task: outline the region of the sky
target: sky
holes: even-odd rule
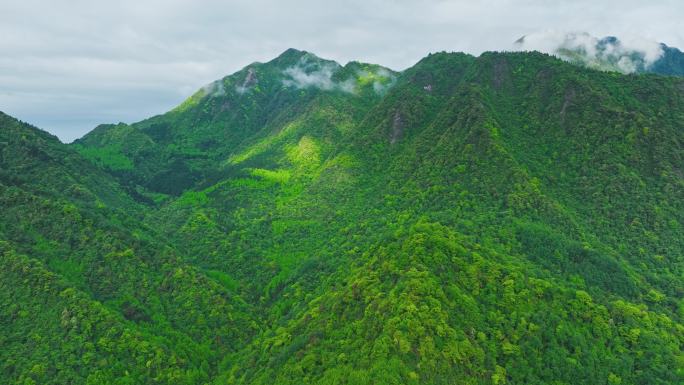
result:
[[[610,35],[641,41],[663,42],[684,49],[684,0],[573,0],[452,0],[336,0],[235,0],[116,0],[0,0],[0,110],[55,134],[64,142],[70,142],[102,123],[133,122],[168,111],[204,85],[234,72],[255,61],[268,61],[290,47],[308,51],[343,64],[351,60],[381,64],[396,70],[406,69],[432,51],[462,51],[477,55],[484,51],[514,49],[513,41],[524,35],[557,36],[558,31],[582,31],[598,37]]]

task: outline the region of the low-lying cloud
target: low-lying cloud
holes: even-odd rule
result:
[[[213,97],[218,97],[226,95],[225,87],[222,80],[217,80],[206,85],[202,87],[202,89],[205,95]]]
[[[248,91],[258,83],[258,79],[256,73],[256,71],[252,68],[248,68],[247,73],[244,79],[241,84],[236,86],[235,89],[240,96]]]
[[[321,62],[308,54],[303,56],[295,65],[284,70],[283,73],[286,77],[283,81],[283,85],[300,89],[307,88],[315,88],[328,91],[337,90],[350,93],[354,93],[355,83],[351,78],[341,82],[333,80],[334,73],[342,67],[338,64],[333,62]]]
[[[518,50],[529,51],[534,50],[554,55],[566,60],[580,63],[592,68],[619,71],[623,73],[633,73],[648,68],[661,58],[664,52],[660,43],[641,38],[614,38],[610,37],[598,38],[587,33],[580,32],[545,31],[526,35],[517,41],[514,47]]]
[[[381,68],[374,73],[375,79],[373,82],[373,88],[376,93],[382,95],[390,88],[395,84],[396,80],[396,76],[388,70],[384,68]]]
[[[357,70],[353,76],[341,81],[334,79],[336,72],[343,68],[337,62],[323,61],[312,55],[308,54],[302,57],[295,65],[288,68],[283,71],[284,78],[282,82],[285,87],[294,87],[299,89],[310,88],[315,88],[327,91],[340,91],[348,93],[356,93],[360,85],[370,84],[376,94],[383,94],[395,83],[396,77],[393,73],[383,67],[375,70]]]

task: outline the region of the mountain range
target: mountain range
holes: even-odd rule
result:
[[[171,111],[133,124],[104,124],[70,144],[8,115],[0,114],[0,377],[6,384],[675,384],[684,382],[684,83],[682,72],[681,51],[664,47],[664,56],[633,74],[595,70],[540,52],[433,53],[401,73],[375,64],[352,62],[343,65],[291,48],[269,62],[254,64],[203,87]]]

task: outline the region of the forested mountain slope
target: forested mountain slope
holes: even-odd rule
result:
[[[212,367],[223,352],[236,350],[259,328],[251,317],[249,307],[240,297],[191,266],[181,263],[173,248],[140,221],[144,209],[134,202],[115,181],[51,135],[2,114],[0,125],[2,178],[0,182],[0,240],[3,265],[1,318],[3,326],[0,372],[5,383],[111,383],[142,383],[155,381],[163,383],[194,383],[207,380],[216,369]]]
[[[59,381],[34,377],[33,366],[40,363],[42,350],[29,350],[18,342],[32,327],[53,338],[61,326],[55,315],[77,301],[87,314],[102,314],[96,323],[131,329],[133,337],[170,355],[152,372],[142,358],[129,364],[136,382],[269,384],[455,384],[672,384],[684,381],[684,230],[684,82],[681,78],[593,71],[538,53],[432,54],[400,74],[379,66],[352,62],[344,66],[301,51],[289,50],[269,63],[256,63],[202,89],[173,111],[135,124],[102,125],[70,146],[7,117],[3,121],[3,215],[0,231],[4,243],[5,275],[7,303],[24,303],[51,323],[20,318],[18,309],[3,312],[3,322],[13,326],[1,337],[23,361],[6,365],[0,373],[12,383],[31,377],[40,384]],[[34,303],[46,280],[70,294]],[[96,372],[94,364],[72,364],[76,384]],[[74,346],[97,346],[99,330],[74,341]],[[117,349],[92,353],[103,360],[122,361]],[[121,372],[114,369],[96,374],[121,381]],[[66,358],[58,355],[46,361],[56,369]]]
[[[477,59],[445,54],[431,56],[408,71],[359,127],[359,136],[318,175],[342,174],[339,164],[345,158],[350,179],[334,178],[354,185],[356,200],[344,186],[313,182],[304,199],[312,202],[305,212],[320,213],[320,202],[336,202],[333,209],[312,227],[329,227],[333,245],[338,231],[362,235],[335,254],[349,253],[356,262],[350,271],[343,265],[296,319],[283,322],[256,342],[252,359],[231,365],[236,383],[270,382],[274,375],[284,383],[296,383],[301,378],[329,383],[351,378],[350,383],[483,383],[509,381],[513,383],[599,383],[607,381],[677,383],[681,374],[681,327],[675,320],[681,317],[682,220],[681,131],[674,108],[681,111],[682,95],[679,83],[660,78],[628,77],[582,70],[543,56],[486,54]],[[675,322],[669,331],[648,331],[640,341],[655,346],[636,348],[628,331],[639,334],[660,318]],[[638,102],[641,88],[649,88],[647,104]],[[648,116],[653,118],[646,131],[638,122]],[[311,198],[323,184],[328,187],[318,200]],[[673,348],[650,357],[639,352],[654,351]],[[625,315],[637,309],[644,312],[637,318]]]
[[[397,76],[390,70],[374,65],[352,62],[343,67],[332,61],[321,59],[312,54],[291,49],[268,63],[254,63],[234,74],[207,85],[172,111],[132,125],[102,125],[75,142],[77,149],[115,174],[126,183],[137,183],[153,193],[176,195],[189,188],[218,181],[225,175],[224,162],[240,146],[244,147],[254,140],[279,130],[309,111],[324,113],[323,108],[350,115],[350,119],[359,119],[368,106],[373,104]],[[329,106],[318,106],[322,98]],[[322,94],[334,93],[334,98]]]

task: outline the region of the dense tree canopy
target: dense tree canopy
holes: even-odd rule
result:
[[[684,382],[684,129],[684,82],[681,78],[593,71],[538,53],[432,54],[400,74],[376,65],[353,62],[344,66],[290,49],[269,63],[255,63],[200,90],[173,111],[133,124],[102,125],[71,145],[5,115],[0,115],[0,379],[7,384],[589,384],[674,384]]]

